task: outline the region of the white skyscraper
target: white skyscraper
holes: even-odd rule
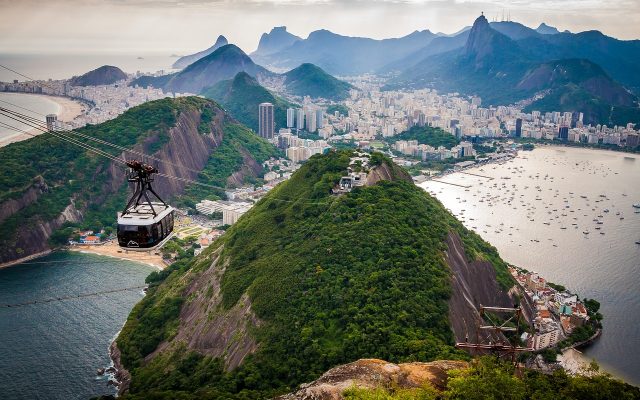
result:
[[[304,123],[304,110],[302,109],[298,109],[297,111],[296,124],[296,128],[300,130],[303,130],[305,126]]]
[[[314,133],[317,129],[317,127],[316,114],[314,110],[307,110],[306,115],[306,123],[305,127],[307,132]]]
[[[259,136],[264,138],[269,139],[273,138],[275,129],[274,118],[274,107],[272,103],[261,103],[259,106]]]
[[[287,111],[287,128],[293,128],[295,125],[295,118],[296,110],[292,108],[288,108]]]
[[[322,109],[317,109],[316,112],[316,121],[317,129],[321,129],[323,128],[323,124],[324,112]]]

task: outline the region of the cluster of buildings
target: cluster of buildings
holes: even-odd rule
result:
[[[293,162],[298,163],[307,160],[312,156],[316,154],[323,154],[331,148],[330,144],[325,140],[317,140],[300,138],[299,136],[295,134],[288,128],[284,128],[279,130],[278,134],[274,141],[277,147],[285,151],[287,158]]]
[[[336,195],[347,193],[356,187],[365,186],[367,182],[368,175],[370,168],[369,161],[370,163],[370,154],[366,153],[356,152],[350,159],[349,165],[347,169],[347,175],[342,177],[336,186],[332,189],[332,193]]]
[[[253,204],[249,202],[239,201],[232,201],[218,200],[214,201],[208,200],[204,200],[196,204],[196,210],[205,215],[211,215],[215,213],[220,213],[222,216],[222,225],[232,225],[245,213],[251,208]]]
[[[634,129],[634,124],[630,123],[625,126],[615,126],[611,128],[605,125],[584,125],[583,120],[583,113],[571,112],[550,112],[542,114],[536,110],[528,114],[519,114],[505,122],[509,134],[515,137],[519,137],[550,140],[557,139],[572,142],[612,145],[623,147],[636,148],[640,143],[640,133]]]
[[[405,141],[401,140],[395,142],[392,147],[396,151],[405,155],[411,156],[416,158],[420,158],[422,161],[433,160],[439,161],[451,158],[472,157],[476,156],[476,152],[473,148],[472,143],[464,141],[450,149],[440,146],[437,148],[424,144],[419,144],[417,140],[413,140]]]
[[[87,104],[87,110],[72,121],[68,122],[56,121],[56,127],[63,129],[74,129],[90,124],[98,124],[115,118],[130,108],[140,105],[146,102],[160,99],[170,96],[178,97],[188,94],[168,94],[159,89],[151,87],[145,88],[137,86],[133,87],[129,86],[133,76],[110,85],[88,86],[74,86],[70,84],[71,80],[59,80],[14,82],[8,83],[0,82],[0,91],[9,92],[41,94],[67,97]]]
[[[321,132],[325,130],[325,113],[323,109],[319,107],[310,106],[306,106],[300,109],[288,108],[287,111],[287,116],[286,127],[290,129],[295,129],[298,131],[305,131],[311,133]]]
[[[467,137],[492,138],[515,137],[529,137],[537,139],[558,139],[595,144],[609,144],[621,146],[634,147],[638,145],[640,132],[634,129],[633,123],[625,126],[608,127],[604,125],[585,125],[583,113],[539,112],[524,113],[520,106],[483,107],[481,97],[462,97],[457,93],[439,94],[436,90],[426,89],[411,91],[380,91],[381,81],[362,77],[361,81],[352,83],[360,86],[360,91],[351,91],[351,97],[344,102],[348,110],[348,116],[337,113],[327,115],[327,135],[322,137],[331,141],[337,140],[370,141],[380,137],[392,137],[407,130],[413,126],[430,126],[440,128],[458,138]]]
[[[524,333],[522,339],[527,341],[530,347],[539,350],[554,346],[569,335],[578,327],[585,325],[589,320],[588,312],[583,303],[579,301],[577,296],[567,291],[559,291],[550,286],[547,281],[536,273],[528,272],[518,268],[510,267],[510,271],[526,296],[523,300],[535,311],[534,322],[535,333],[531,335]]]

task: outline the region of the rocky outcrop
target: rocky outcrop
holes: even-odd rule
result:
[[[110,357],[114,364],[115,373],[114,375],[115,379],[118,383],[118,393],[122,394],[128,391],[131,381],[131,376],[128,370],[125,369],[121,362],[121,353],[119,349],[115,340],[114,340],[110,347]]]
[[[14,246],[5,248],[3,250],[0,262],[13,262],[20,259],[29,257],[34,254],[46,252],[50,250],[48,240],[52,233],[61,227],[66,222],[78,222],[82,220],[82,212],[76,208],[75,203],[72,201],[55,219],[37,224],[25,224],[18,227],[17,234],[15,238]]]
[[[1,222],[22,209],[37,201],[41,194],[48,191],[48,187],[41,175],[35,178],[33,183],[17,198],[10,198],[0,204],[0,222]]]
[[[413,182],[411,177],[404,169],[384,163],[380,165],[376,166],[369,171],[365,183],[366,186],[370,186],[374,185],[378,182],[383,180],[392,181],[399,180],[403,180],[407,182]]]
[[[472,342],[477,342],[477,327],[480,321],[479,309],[480,305],[503,307],[513,307],[514,302],[504,290],[497,283],[495,269],[489,261],[468,261],[463,244],[459,236],[455,233],[449,233],[446,242],[448,249],[444,258],[451,271],[451,281],[452,291],[449,303],[449,320],[457,342],[467,341]]]
[[[418,362],[395,364],[377,359],[362,359],[355,362],[336,367],[328,371],[315,381],[301,385],[297,391],[275,398],[279,400],[338,400],[344,398],[343,393],[348,389],[354,387],[368,389],[385,388],[404,389],[421,388],[429,385],[440,390],[445,389],[449,370],[468,368],[468,363],[461,361],[437,361],[425,363]]]
[[[211,255],[211,262],[207,269],[189,284],[183,293],[183,297],[189,300],[182,306],[180,314],[178,332],[169,342],[164,342],[152,353],[145,358],[147,362],[163,351],[176,344],[185,344],[188,348],[202,354],[224,359],[226,370],[231,370],[240,365],[246,356],[256,351],[258,347],[257,340],[250,334],[250,330],[261,325],[261,321],[257,318],[252,309],[250,297],[245,293],[237,303],[229,309],[225,309],[222,305],[221,280],[227,265],[221,259],[222,246]]]

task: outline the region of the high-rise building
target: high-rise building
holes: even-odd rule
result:
[[[296,121],[296,128],[299,130],[303,130],[305,125],[304,124],[304,118],[305,116],[304,111],[303,109],[299,109],[297,110]]]
[[[55,114],[50,114],[46,115],[46,123],[48,131],[54,131],[57,119],[57,115]]]
[[[305,128],[307,132],[312,133],[316,131],[317,127],[316,114],[314,110],[307,110],[306,115],[306,121]]]
[[[316,112],[316,121],[317,129],[322,129],[324,125],[323,126],[324,112],[322,109],[317,109]]]
[[[522,124],[523,120],[521,118],[517,118],[516,120],[515,129],[515,137],[522,137]]]
[[[296,110],[293,108],[288,108],[287,111],[287,128],[293,128],[295,125],[295,118]]]
[[[559,129],[559,139],[564,140],[568,140],[569,132],[569,127],[567,126],[561,126]]]
[[[269,139],[273,138],[275,129],[274,118],[274,107],[272,103],[261,103],[259,106],[259,136],[264,138]]]

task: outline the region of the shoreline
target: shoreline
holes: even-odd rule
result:
[[[11,92],[0,92],[0,94],[5,93],[20,95],[38,96],[53,102],[58,106],[58,110],[56,113],[59,121],[67,123],[71,122],[78,117],[82,115],[87,111],[88,107],[87,105],[79,101],[69,97],[35,93]],[[3,147],[13,143],[30,139],[33,135],[37,136],[43,133],[42,131],[34,128],[28,130],[28,133],[17,133],[4,139],[0,139],[0,147]]]
[[[44,250],[46,251],[36,253],[16,260],[10,261],[4,263],[0,263],[0,269],[4,269],[7,268],[30,261],[34,259],[42,257],[49,254],[53,252],[53,250]]]
[[[161,256],[144,252],[127,252],[123,250],[114,242],[106,242],[105,244],[97,245],[77,245],[68,247],[68,250],[81,253],[98,255],[122,260],[127,261],[135,262],[151,266],[159,270],[164,270],[167,266],[162,260]]]
[[[39,258],[50,254],[57,251],[64,250],[86,254],[91,254],[142,264],[152,267],[158,270],[164,270],[167,266],[162,260],[162,256],[139,252],[124,252],[114,243],[108,243],[101,245],[81,245],[52,250],[48,250],[15,260],[0,264],[0,269],[8,268]],[[122,251],[122,253],[117,252]]]

